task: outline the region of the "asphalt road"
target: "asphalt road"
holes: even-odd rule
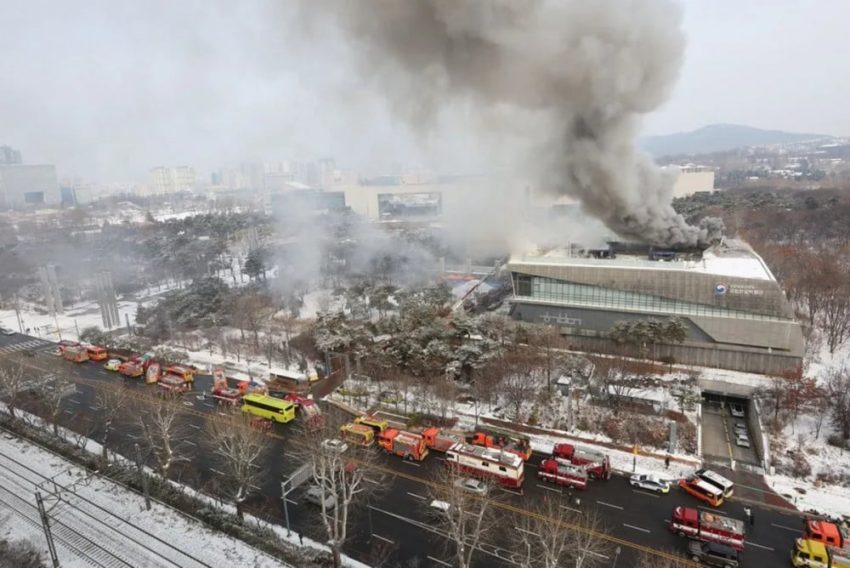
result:
[[[387,550],[393,553],[388,565],[402,566],[415,559],[419,566],[451,566],[451,547],[440,533],[431,508],[428,482],[443,465],[439,454],[429,456],[424,462],[416,463],[381,454],[377,462],[387,473],[379,483],[380,489],[353,512],[352,537],[346,545],[346,553],[367,563]],[[527,465],[522,495],[499,489],[497,499],[508,508],[526,509],[536,501],[555,498],[563,500],[564,506],[584,513],[597,509],[607,531],[618,539],[656,550],[684,552],[687,542],[670,533],[667,527],[672,509],[677,505],[698,506],[698,502],[675,488],[667,495],[656,495],[632,488],[624,477],[614,476],[611,480],[592,482],[587,491],[574,494],[581,502],[570,502],[562,490],[536,480],[536,468],[543,456],[534,455]],[[745,504],[754,510],[755,525],[748,528],[743,565],[755,567],[787,565],[787,554],[801,530],[801,518],[792,512],[733,500],[721,506],[723,514],[743,519]],[[33,365],[62,369],[72,381],[76,377],[107,383],[121,382],[129,389],[148,390],[156,388],[102,369],[102,362],[77,364],[63,361],[50,353],[55,345],[43,340],[17,334],[13,336],[0,336],[0,358],[25,349],[36,351],[35,357],[25,360]],[[281,479],[300,465],[291,454],[292,426],[275,424],[273,428],[282,438],[274,437],[264,468],[268,472],[248,508],[260,514],[271,515],[282,525],[284,518],[280,485]],[[191,413],[186,416],[186,427],[191,436],[186,444],[192,467],[178,470],[185,479],[201,484],[213,482],[217,475],[214,458],[204,436],[204,417]],[[77,383],[77,393],[65,400],[62,416],[65,424],[73,428],[86,419],[93,423],[96,410],[95,387]],[[303,487],[289,496],[288,508],[292,529],[323,541],[316,512],[310,504],[302,501]],[[476,556],[481,567],[513,566],[508,538],[500,534],[487,540]],[[211,388],[211,377],[200,375],[195,382],[195,392],[184,395],[183,402],[187,407],[204,414],[223,412],[211,399],[199,394]],[[129,421],[121,423],[113,434],[110,446],[125,454],[140,437],[139,428]],[[622,546],[619,556],[612,552],[605,560],[608,565],[631,566],[638,551],[628,546]],[[343,420],[341,411],[325,405],[329,418]],[[96,429],[91,436],[97,439],[100,434]]]

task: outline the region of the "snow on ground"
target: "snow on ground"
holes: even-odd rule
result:
[[[301,320],[311,319],[315,319],[319,312],[340,310],[343,306],[343,299],[333,295],[331,289],[317,289],[306,293],[303,297],[303,304],[300,310],[299,316]]]
[[[21,306],[20,311],[25,334],[29,328],[29,334],[55,341],[62,339],[78,339],[78,332],[89,326],[104,327],[99,306],[94,302],[85,302],[65,307],[64,314],[58,314],[55,318],[41,309],[31,306]],[[126,318],[129,318],[130,324],[134,325],[137,306],[137,301],[122,301],[117,302],[122,327],[126,325]],[[0,310],[0,326],[6,327],[15,331],[20,331],[15,310]]]
[[[73,538],[74,533],[94,540],[98,546],[80,545],[83,553],[106,560],[118,556],[137,566],[237,566],[274,567],[288,566],[239,540],[215,531],[165,505],[154,502],[150,511],[146,511],[143,497],[103,478],[89,476],[85,470],[28,442],[9,436],[1,436],[0,444],[0,479],[6,495],[0,495],[3,500],[13,500],[8,493],[9,488],[31,503],[34,499],[35,484],[49,477],[54,483],[72,489],[62,493],[62,500],[50,511],[62,565],[69,568],[91,565],[77,554]],[[2,529],[4,537],[33,541],[42,552],[43,558],[49,558],[43,532],[39,524],[25,521],[38,519],[36,510],[18,501],[13,504],[21,512],[11,517]],[[49,495],[54,484],[46,484],[40,492]],[[8,509],[5,503],[0,503],[0,510]],[[108,553],[96,549],[108,549]]]

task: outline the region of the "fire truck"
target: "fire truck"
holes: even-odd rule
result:
[[[93,361],[100,361],[108,359],[109,355],[107,350],[102,347],[93,345],[88,345],[86,349],[89,359]]]
[[[497,448],[517,455],[526,461],[531,457],[532,451],[529,437],[520,435],[510,432],[492,429],[487,430],[479,430],[466,437],[466,442],[473,445],[482,446],[488,448]]]
[[[427,447],[432,450],[440,452],[445,452],[450,449],[453,445],[463,441],[462,436],[446,433],[435,427],[430,427],[422,430],[421,435],[424,440]]]
[[[457,443],[446,452],[445,463],[448,468],[477,478],[492,479],[505,487],[521,488],[524,478],[524,460],[517,454],[499,449],[461,443]]]
[[[566,460],[559,458],[549,458],[541,461],[539,466],[537,475],[539,479],[551,483],[572,487],[583,491],[587,487],[588,475],[587,466],[576,465]]]
[[[221,369],[216,369],[213,374],[214,385],[211,393],[212,397],[220,404],[226,404],[230,406],[234,406],[239,403],[242,395],[241,391],[237,388],[229,387],[227,381],[226,377]]]
[[[301,416],[309,430],[315,431],[321,429],[324,425],[324,417],[318,404],[314,400],[295,393],[288,393],[284,399],[294,403],[299,415]]]
[[[740,551],[744,549],[744,522],[742,521],[711,512],[693,508],[679,506],[673,509],[672,517],[669,527],[670,531],[682,537],[686,536],[690,538],[702,541],[712,541],[727,545]]]
[[[845,553],[850,556],[850,538],[843,526],[821,519],[808,519],[805,524],[805,530],[803,538],[808,540],[820,542],[829,547],[849,549]]]
[[[173,395],[179,395],[189,391],[192,384],[179,377],[172,375],[165,375],[159,379],[158,385],[163,389],[162,393]]]
[[[378,439],[378,445],[387,452],[409,460],[422,461],[428,454],[428,448],[422,435],[400,430],[393,428],[389,428],[380,433]]]
[[[347,423],[340,428],[340,434],[343,440],[349,443],[366,447],[371,446],[374,442],[375,432],[371,427],[355,423]]]
[[[577,466],[586,466],[588,476],[592,479],[610,479],[612,474],[609,457],[601,452],[567,443],[559,443],[554,446],[553,452],[553,456]]]
[[[136,378],[141,377],[144,373],[144,369],[142,364],[137,362],[131,361],[126,361],[120,365],[118,371],[122,375],[127,377]]]
[[[185,382],[191,384],[194,380],[194,370],[187,367],[182,366],[178,365],[172,365],[165,368],[164,373],[167,376],[174,376],[179,378]]]
[[[84,347],[78,346],[66,346],[62,351],[62,357],[66,360],[81,363],[89,360],[88,352]]]

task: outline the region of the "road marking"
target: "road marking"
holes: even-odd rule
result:
[[[624,510],[624,507],[597,500],[596,502],[601,505],[607,506],[613,508],[620,510]]]
[[[426,497],[414,493],[408,492],[407,493],[407,494],[414,498],[422,500],[426,500]]]
[[[251,488],[257,491],[263,491],[261,490],[263,489],[258,486],[251,484],[250,487]]]
[[[197,446],[197,443],[194,442],[189,440],[184,440],[185,443],[190,445],[193,446]]]
[[[537,487],[550,491],[563,494],[563,491],[560,489],[553,488],[545,485],[540,484],[536,484]]]
[[[405,464],[417,467],[421,467],[421,464],[411,461],[407,460],[403,460],[402,463],[406,463]]]
[[[380,482],[377,481],[370,478],[365,477],[362,479],[367,482],[376,485],[380,485]]]
[[[561,505],[561,508],[567,510],[572,511],[578,513],[582,513],[582,511],[577,509],[573,508],[563,505]]]
[[[772,551],[776,550],[773,548],[768,546],[762,545],[749,541],[745,541],[747,545],[753,546]]]
[[[522,496],[524,492],[514,490],[504,487],[500,487],[501,490],[513,494]]]
[[[68,399],[69,401],[70,402],[74,404],[81,404],[81,402],[77,400],[73,399]]]
[[[623,526],[636,530],[649,534],[652,531],[643,528],[628,524],[623,522]]]
[[[453,566],[449,563],[431,556],[426,556],[426,558],[432,561],[441,565],[446,566],[450,568]]]
[[[210,468],[210,472],[211,471],[218,474],[222,476],[224,476],[226,475],[222,472],[216,469],[212,468]]]
[[[697,508],[700,509],[709,511],[722,515],[726,514],[724,512],[717,509],[701,506],[698,505]]]
[[[70,415],[75,414],[71,411],[66,409],[66,410],[62,411],[65,413]]]
[[[373,532],[371,536],[373,536],[374,537],[390,544],[396,544],[391,540],[389,539],[374,533]]]
[[[772,526],[783,529],[793,532],[799,532],[803,529],[799,528],[801,527],[793,528],[782,525],[771,523],[771,527]]]
[[[196,424],[189,424],[189,427],[196,429],[201,429],[201,426]]]
[[[635,490],[633,489],[632,491],[637,494],[641,494],[647,496],[649,496],[655,498],[660,498],[660,496],[656,494],[641,490]]]
[[[523,528],[518,526],[514,526],[516,530],[522,532],[536,536],[540,536],[539,534],[529,530]]]

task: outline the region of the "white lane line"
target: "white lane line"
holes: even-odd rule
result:
[[[523,528],[518,526],[514,526],[516,530],[522,532],[536,536],[540,536],[539,534],[529,530]]]
[[[262,488],[253,484],[251,484],[250,487],[251,488],[257,491],[262,491]]]
[[[773,548],[768,546],[762,545],[749,541],[745,541],[747,545],[753,546],[772,551],[776,550]]]
[[[369,483],[376,485],[380,485],[380,482],[377,481],[370,478],[368,478],[364,477],[364,480]]]
[[[701,506],[697,506],[698,510],[699,509],[710,511],[721,515],[725,514],[724,512],[717,509]]]
[[[449,563],[431,556],[426,556],[427,559],[444,566],[451,568],[452,566],[453,565]]]
[[[222,476],[224,476],[226,475],[222,472],[216,469],[212,468],[210,468],[210,472],[211,471],[218,474]]]
[[[643,528],[628,524],[623,522],[623,526],[636,530],[649,534],[652,531]]]
[[[70,415],[75,414],[71,411],[66,409],[67,410],[63,410],[63,412]]]
[[[656,494],[645,491],[639,490],[635,490],[633,489],[632,491],[637,494],[648,496],[655,498],[660,498],[660,496]]]
[[[68,399],[68,401],[74,404],[81,404],[81,402],[77,400],[73,399]]]
[[[405,463],[405,464],[417,467],[421,467],[421,464],[411,461],[407,460],[403,460],[402,464],[403,463]]]
[[[390,544],[394,544],[394,542],[393,541],[389,539],[374,533],[373,532],[371,536],[373,536],[374,537]]]
[[[574,508],[568,507],[564,505],[561,505],[561,508],[567,510],[572,511],[578,513],[582,513],[582,511]]]
[[[185,443],[190,445],[193,446],[197,446],[197,443],[194,442],[189,440],[184,440]]]
[[[559,493],[563,494],[562,490],[550,487],[540,484],[536,484],[537,487],[550,491]]]
[[[426,500],[426,497],[414,493],[408,492],[407,493],[407,494],[414,498],[422,500]]]
[[[597,500],[596,502],[601,505],[607,506],[613,508],[620,510],[624,510],[624,508],[620,506],[601,501]]]
[[[196,424],[189,424],[189,427],[196,429],[201,429],[201,426]]]
[[[786,530],[793,532],[800,532],[801,528],[800,527],[794,528],[789,527],[782,525],[771,523],[771,527],[772,526]]]

